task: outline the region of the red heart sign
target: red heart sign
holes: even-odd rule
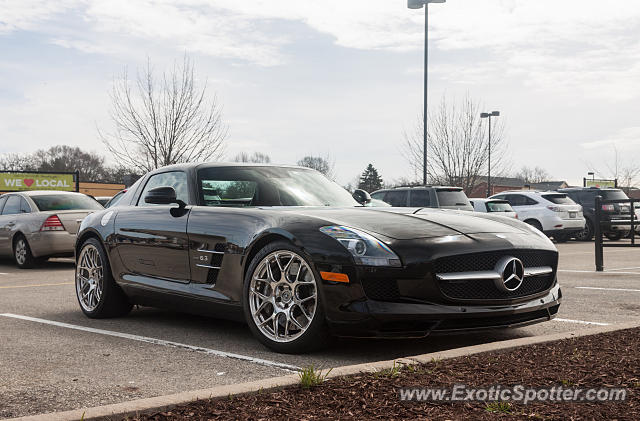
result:
[[[32,179],[24,179],[24,184],[28,187],[30,187],[34,182],[34,180]]]

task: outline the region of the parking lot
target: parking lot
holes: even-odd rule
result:
[[[0,348],[0,418],[86,407],[258,379],[286,374],[298,367],[313,366],[327,368],[370,361],[383,360],[486,342],[536,335],[636,320],[640,314],[640,249],[605,249],[605,273],[594,273],[594,243],[571,242],[557,245],[560,251],[560,278],[564,299],[556,320],[524,328],[469,335],[434,337],[417,340],[357,340],[337,339],[324,351],[312,354],[292,356],[272,353],[257,342],[243,324],[146,308],[137,308],[128,316],[120,319],[90,320],[80,312],[74,293],[73,264],[70,260],[53,260],[34,270],[19,270],[9,261],[0,261],[0,329],[2,337]]]

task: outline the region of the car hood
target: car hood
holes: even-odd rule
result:
[[[514,223],[506,220],[506,218],[482,216],[472,212],[443,210],[439,209],[405,208],[306,208],[302,209],[298,208],[294,211],[300,215],[321,219],[333,225],[342,225],[360,229],[373,233],[380,234],[389,238],[398,240],[439,237],[453,235],[487,233],[531,233],[530,229],[518,226],[518,222]]]

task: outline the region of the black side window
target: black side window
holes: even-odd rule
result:
[[[372,198],[375,199],[379,200],[383,200],[384,196],[386,192],[382,191],[383,192],[378,192],[371,195]]]
[[[20,202],[21,198],[19,196],[13,195],[8,198],[3,210],[2,214],[5,215],[16,214],[20,213]]]
[[[532,198],[525,196],[526,201],[526,205],[535,205],[540,203]]]
[[[0,197],[0,214],[1,214],[5,203],[7,199],[7,196],[2,196],[4,197]]]
[[[387,192],[385,196],[384,201],[395,207],[407,207],[407,196],[408,190],[393,190]]]
[[[526,196],[518,194],[511,194],[506,196],[506,200],[512,205],[510,206],[525,206],[531,204]],[[535,200],[533,204],[537,203],[535,202]]]
[[[428,190],[420,189],[411,190],[410,199],[410,207],[430,207],[430,196]]]
[[[151,204],[145,203],[144,198],[148,192],[150,190],[157,187],[173,187],[176,192],[177,199],[181,200],[189,205],[188,185],[186,173],[179,171],[174,171],[172,172],[162,173],[151,176],[147,182],[138,200],[138,206],[155,206]]]
[[[20,200],[20,212],[23,213],[31,213],[31,209],[30,207],[24,198],[21,197]]]
[[[579,203],[580,203],[584,206],[590,207],[594,207],[595,205],[595,196],[596,196],[595,192],[583,191],[582,190],[579,194]]]

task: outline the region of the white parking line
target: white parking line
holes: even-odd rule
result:
[[[632,289],[616,288],[612,288],[592,287],[576,287],[574,288],[581,289],[597,290],[616,291],[635,292],[640,292],[640,289]]]
[[[189,350],[211,355],[236,359],[266,366],[273,367],[288,371],[300,371],[299,367],[291,365],[233,353],[195,346],[148,337],[82,326],[26,316],[7,313],[3,313],[0,316],[35,322],[66,328],[127,339],[159,345]]]
[[[0,275],[8,275],[8,273],[2,272],[0,272]]]
[[[623,274],[640,275],[640,272],[619,272],[621,271],[613,272],[609,272],[605,271],[601,272],[585,270],[574,270],[562,269],[558,269],[558,272],[575,273],[583,273],[598,274],[598,275],[603,274],[607,275],[610,274]]]
[[[560,322],[565,322],[583,324],[589,325],[606,326],[611,325],[608,323],[595,322],[578,320],[559,318],[555,318],[552,320]]]
[[[609,271],[614,271],[625,270],[640,269],[640,267],[625,267],[627,268],[622,268],[606,269]]]

